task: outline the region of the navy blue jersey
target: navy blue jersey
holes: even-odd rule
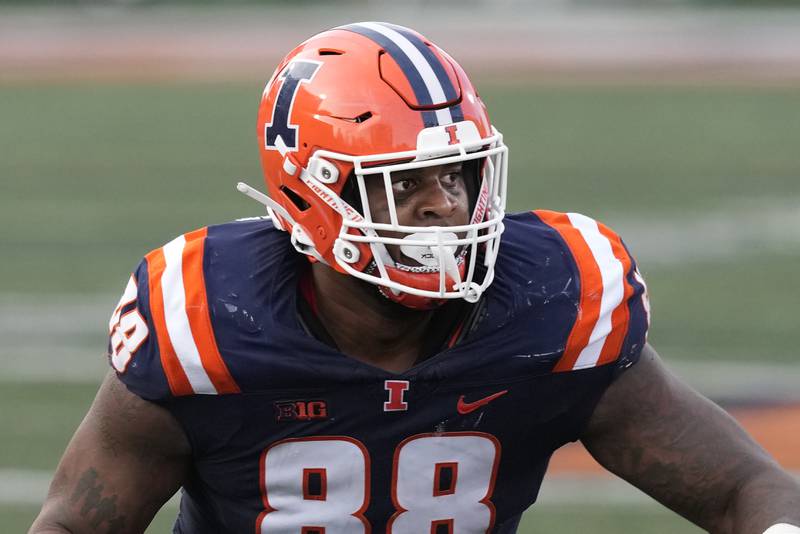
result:
[[[493,283],[483,296],[480,311],[466,337],[397,375],[349,357],[306,332],[298,316],[298,276],[307,260],[293,251],[287,235],[262,218],[209,227],[186,234],[147,255],[134,273],[110,323],[110,359],[120,378],[133,393],[166,407],[183,426],[193,449],[193,472],[184,487],[176,533],[246,532],[324,534],[369,532],[420,533],[514,533],[522,513],[535,500],[551,454],[563,444],[578,439],[601,395],[621,370],[635,363],[645,342],[648,314],[644,283],[618,235],[583,215],[539,211],[507,217]]]

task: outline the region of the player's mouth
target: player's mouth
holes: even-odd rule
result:
[[[437,259],[435,264],[427,265],[405,255],[401,255],[400,260],[395,263],[395,268],[403,271],[417,273],[430,273],[439,272],[439,265]],[[456,265],[460,267],[464,262],[466,257],[467,251],[466,247],[458,247],[461,249],[455,256]]]
[[[450,232],[439,234],[421,232],[405,235],[402,239],[410,244],[387,245],[387,250],[394,261],[396,268],[407,272],[424,273],[438,272],[441,265],[439,254],[445,255],[445,264],[451,264],[455,260],[457,266],[462,265],[468,248],[462,245],[446,244],[440,246],[436,243],[442,242],[447,243],[462,239],[466,236]]]

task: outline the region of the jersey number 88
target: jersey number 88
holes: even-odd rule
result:
[[[370,489],[370,464],[369,453],[362,443],[350,437],[331,436],[327,437],[293,438],[277,442],[265,450],[261,458],[261,488],[265,510],[258,516],[257,529],[263,534],[344,534],[371,533],[371,526],[363,514],[369,505]],[[439,433],[410,436],[395,448],[390,492],[396,511],[389,520],[386,532],[396,534],[414,533],[459,534],[487,532],[493,527],[495,511],[490,499],[493,491],[500,451],[499,443],[493,435],[476,432]]]

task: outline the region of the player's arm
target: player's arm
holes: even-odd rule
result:
[[[639,362],[617,379],[607,390],[598,405],[582,438],[584,444],[597,461],[609,470],[633,484],[692,522],[713,533],[760,534],[772,524],[783,522],[800,525],[800,485],[786,472],[722,409],[693,390],[667,370],[652,347],[646,345]]]
[[[132,393],[110,372],[104,381],[89,411],[70,442],[59,464],[42,510],[31,528],[30,533],[77,533],[112,532],[119,534],[143,532],[161,506],[177,491],[186,475],[190,450],[187,438],[177,422],[167,410]]]

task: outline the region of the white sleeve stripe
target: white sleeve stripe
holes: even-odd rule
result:
[[[583,348],[572,369],[591,367],[597,364],[606,340],[612,329],[612,313],[622,302],[624,295],[624,270],[621,262],[614,256],[610,241],[599,230],[596,221],[583,215],[574,213],[568,213],[569,220],[574,227],[578,229],[589,248],[600,271],[603,286],[599,316],[592,330],[587,346]]]
[[[202,394],[216,394],[217,392],[202,364],[198,349],[193,338],[188,317],[186,311],[185,292],[182,273],[183,251],[185,244],[185,239],[182,235],[164,246],[165,267],[161,280],[165,320],[169,337],[179,362],[184,371],[191,386],[195,393]]]
[[[442,104],[448,101],[443,88],[431,66],[419,50],[403,35],[391,28],[380,24],[368,22],[358,24],[379,33],[392,41],[402,50],[418,71],[429,92],[431,99],[434,104]],[[441,109],[435,110],[436,115],[440,125],[451,124],[453,123],[452,115],[449,107]]]

